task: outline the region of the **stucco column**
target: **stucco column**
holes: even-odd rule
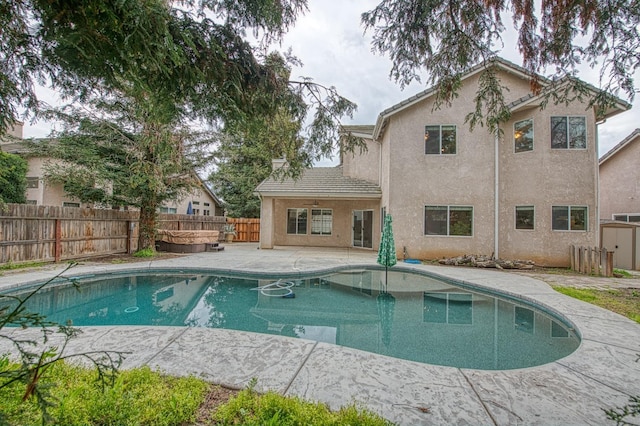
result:
[[[259,247],[262,249],[272,249],[274,245],[275,227],[274,213],[275,207],[275,200],[271,197],[263,197],[261,200],[260,234],[260,240]]]

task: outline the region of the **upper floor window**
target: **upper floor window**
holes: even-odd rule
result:
[[[26,178],[27,188],[38,188],[39,186],[39,178],[37,177],[28,177]]]
[[[194,205],[198,205],[201,203],[198,201],[193,201],[192,204]]]
[[[63,207],[73,207],[78,208],[80,207],[80,203],[78,202],[63,202]]]
[[[456,125],[430,125],[425,127],[425,133],[424,137],[425,141],[425,154],[456,154]]]
[[[515,228],[519,229],[534,230],[534,206],[516,206],[515,211]]]
[[[514,123],[514,145],[516,153],[529,151],[533,151],[534,130],[533,123],[533,119],[526,119]]]
[[[587,231],[587,207],[583,206],[552,206],[552,230],[559,230],[582,231]]]
[[[159,213],[170,214],[176,214],[177,212],[177,208],[171,207],[165,207],[161,206],[160,208],[159,206]]]
[[[466,236],[472,236],[473,226],[473,207],[469,206],[425,206],[424,235],[431,235]]]
[[[307,208],[293,208],[291,209],[287,209],[287,234],[302,235],[307,234]]]
[[[635,213],[630,214],[614,214],[613,216],[613,220],[617,221],[632,222],[640,222],[640,213]]]
[[[311,235],[331,235],[332,231],[332,209],[312,209],[311,212],[312,217],[311,220]]]
[[[586,118],[583,116],[551,116],[551,149],[586,149]]]

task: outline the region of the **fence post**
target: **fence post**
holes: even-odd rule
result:
[[[613,276],[613,256],[614,252],[613,251],[609,252],[608,250],[607,254],[606,269],[606,276],[609,277]]]
[[[127,229],[126,233],[127,233],[126,249],[126,253],[128,254],[132,254],[132,242],[131,242],[133,230],[133,222],[131,221],[126,221],[126,225]]]
[[[55,263],[60,262],[61,258],[62,250],[62,242],[61,240],[62,238],[61,219],[55,219]]]

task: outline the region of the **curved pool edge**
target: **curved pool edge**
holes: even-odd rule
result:
[[[172,374],[194,374],[231,387],[244,387],[255,376],[260,387],[324,402],[335,408],[351,402],[357,402],[400,424],[444,424],[459,423],[484,424],[601,424],[606,421],[601,409],[624,405],[630,395],[640,394],[640,362],[635,362],[640,349],[640,325],[616,314],[558,294],[542,281],[510,273],[461,268],[403,264],[402,268],[424,271],[482,287],[525,297],[564,315],[581,331],[582,343],[573,354],[550,364],[518,370],[492,371],[468,370],[427,365],[311,341],[225,330],[159,327],[89,327],[74,343],[73,348],[112,349],[132,350],[124,366],[149,365]],[[329,257],[320,260],[314,256],[278,254],[267,261],[270,272],[291,273],[325,272],[323,268],[375,266],[375,252],[366,258],[343,260]],[[132,265],[81,266],[73,269],[73,276],[88,273],[182,267],[220,270],[210,261],[230,258],[209,253],[170,261],[149,262],[146,266]],[[253,268],[264,274],[265,260],[259,257],[265,251],[258,251],[252,257],[245,254],[241,262],[225,265],[228,272],[241,272]],[[0,289],[8,279],[24,282],[42,281],[42,276],[56,271],[41,272],[0,277]]]

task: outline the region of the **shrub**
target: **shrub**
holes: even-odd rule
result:
[[[142,249],[138,251],[133,254],[134,257],[143,258],[153,257],[156,255],[156,251],[152,248],[148,247],[149,248]]]
[[[324,404],[304,401],[296,397],[285,397],[274,392],[268,392],[260,395],[251,388],[242,391],[235,397],[231,399],[225,404],[219,407],[213,417],[214,424],[229,425],[241,424],[247,426],[270,425],[284,426],[305,425],[358,425],[367,426],[390,425],[393,424],[374,413],[359,409],[354,404],[342,408],[338,411],[333,412]]]
[[[121,371],[111,387],[101,388],[95,370],[65,363],[57,363],[49,372],[50,393],[57,403],[47,410],[52,424],[69,425],[155,425],[164,426],[185,424],[194,421],[197,409],[202,402],[209,386],[206,382],[192,377],[180,378],[164,376],[145,367],[127,371]],[[0,398],[3,402],[4,424],[11,425],[37,424],[40,413],[38,403],[32,399],[22,402],[22,391],[16,385],[0,389]],[[11,368],[19,368],[18,364],[13,364]]]

